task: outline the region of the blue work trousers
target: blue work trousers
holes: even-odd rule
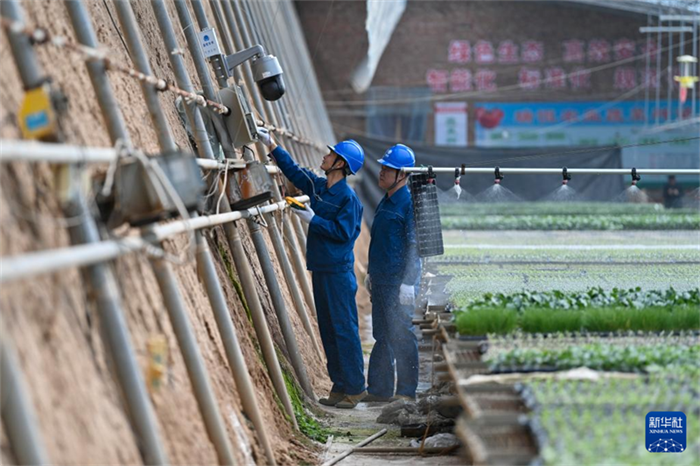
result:
[[[413,331],[412,319],[414,306],[408,305],[401,305],[399,301],[399,291],[400,285],[376,285],[372,283],[372,314],[373,336],[376,341],[370,356],[368,375],[368,392],[379,397],[390,397],[395,395],[402,395],[415,398],[418,382],[419,366],[417,337]],[[396,391],[394,391],[396,379]]]
[[[321,337],[327,360],[327,368],[329,376],[333,384],[332,391],[352,395],[358,394],[365,391],[364,364],[359,334],[356,301],[357,284],[354,272],[350,271],[335,273],[314,271],[312,275],[313,291]]]

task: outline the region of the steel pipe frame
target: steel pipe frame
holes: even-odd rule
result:
[[[115,365],[120,386],[125,398],[125,403],[142,449],[142,454],[145,464],[167,464],[167,457],[163,448],[159,428],[131,342],[130,335],[124,317],[116,280],[111,269],[106,264],[95,264],[82,274],[91,290],[105,330],[106,342]],[[73,243],[94,243],[100,240],[97,227],[79,190],[73,190],[63,208],[67,215],[81,217],[83,221],[69,229],[69,234]],[[25,88],[31,88],[44,79],[32,46],[27,38],[10,32],[9,37],[13,54]],[[16,21],[22,21],[21,7],[13,0],[1,2],[2,15]],[[109,100],[110,95],[107,83],[95,90],[99,99]],[[123,123],[119,118],[118,109],[111,109],[117,119],[110,128],[110,134],[115,133]],[[88,67],[91,79],[95,83],[95,74],[101,65],[96,63]],[[16,415],[28,408],[21,398],[16,405]],[[27,432],[26,437],[22,442],[31,444],[37,441],[37,436]],[[11,422],[22,419],[12,415]],[[44,449],[37,445],[33,448],[38,451]],[[38,458],[37,461],[45,462],[45,458]]]
[[[293,283],[299,283],[308,302],[308,306],[315,314],[315,307],[312,298],[307,274],[300,255],[300,249],[295,242],[289,242],[289,253],[295,266],[293,270],[290,263],[290,259],[284,248],[284,244],[275,217],[270,215],[266,219],[270,226],[269,231],[275,252],[281,264],[283,273],[298,313],[320,359],[323,360],[323,354],[320,350],[318,338],[312,328],[307,311],[307,307]],[[237,27],[233,12],[232,3],[227,0],[222,0],[225,14],[231,35],[234,39],[236,49],[241,50],[244,46],[243,37],[240,32],[245,29]],[[244,74],[247,85],[253,95],[255,104],[259,112],[269,112],[269,109],[262,109],[262,100],[259,90],[253,80],[250,64],[246,63],[244,67]],[[277,184],[273,182],[273,199],[279,202],[282,198]],[[267,149],[261,144],[257,144],[259,158],[265,161]],[[293,215],[289,219],[295,228],[300,225],[299,219]],[[211,0],[215,3],[220,0]],[[247,43],[251,44],[249,38]]]
[[[182,301],[176,279],[169,262],[161,258],[150,257],[150,261],[161,291],[194,391],[207,432],[214,445],[220,464],[235,464],[233,453],[226,431],[195,336],[190,324],[185,306]],[[105,118],[112,129],[110,136],[115,144],[117,139],[128,140],[128,133],[111,90],[103,63],[95,62],[87,62],[88,67],[98,64],[91,73],[92,82],[98,94],[100,89],[104,96],[99,102]],[[80,43],[96,49],[97,40],[86,10],[81,0],[68,0],[67,5],[73,26]],[[138,37],[131,37],[131,46],[141,46]],[[133,14],[124,16],[125,21],[134,21]],[[129,27],[130,32],[137,31],[136,26]],[[112,101],[113,108],[106,107],[108,101]],[[148,88],[143,88],[144,92],[148,95]]]
[[[268,231],[287,283],[290,284],[289,288],[293,298],[295,306],[307,332],[312,339],[314,347],[322,361],[323,359],[316,335],[313,331],[306,311],[306,307],[297,290],[292,289],[294,283],[299,283],[304,290],[308,290],[310,295],[310,286],[304,267],[297,268],[297,279],[290,273],[292,269],[287,255],[284,250],[282,238],[275,218],[270,215],[266,217],[269,227]],[[227,0],[223,0],[223,8],[230,33],[236,44],[229,44],[230,48],[240,50],[252,44],[248,36],[244,35],[248,40],[244,43],[244,36],[240,33],[246,34],[245,27],[241,28],[237,27],[234,16],[240,17],[240,9],[235,16],[231,4]],[[249,61],[243,64],[243,78],[254,99],[254,103],[260,114],[268,113],[268,118],[275,117],[269,107],[263,108],[261,95],[257,86],[254,82]],[[258,151],[258,156],[261,161],[265,161],[267,150],[262,144],[258,143],[256,147]],[[276,202],[282,199],[276,183],[273,183],[273,197]],[[299,250],[295,243],[290,243],[290,252],[291,256],[299,256]],[[199,23],[202,28],[208,26],[204,17]],[[238,67],[234,71],[235,76],[241,77]],[[301,257],[294,257],[295,263],[301,263]],[[290,221],[298,223],[298,218],[291,216]],[[193,3],[200,5],[199,9],[204,13],[198,0]],[[218,0],[211,0],[211,4],[217,4]],[[313,300],[309,306],[313,310]],[[311,393],[308,389],[304,389],[307,394]]]
[[[253,387],[234,327],[232,323],[229,311],[214,264],[206,238],[198,231],[195,235],[197,249],[196,258],[198,271],[203,279],[212,310],[222,339],[232,375],[238,389],[244,409],[253,422],[259,436],[268,464],[276,464],[273,451],[259,409]],[[160,14],[168,17],[164,28],[169,30],[170,42],[176,42],[166,10],[161,10]],[[188,75],[185,79],[179,79],[191,87]],[[214,162],[215,166],[211,168],[227,164],[219,164],[210,159],[206,162]],[[167,143],[174,146],[172,138]],[[158,104],[156,111],[162,113]],[[154,5],[154,12],[157,12],[157,5]],[[193,127],[197,123],[191,120]],[[144,54],[143,50],[135,52]],[[212,182],[219,183],[218,178]],[[145,73],[145,70],[138,70]],[[163,17],[159,21],[163,22]]]
[[[153,75],[146,52],[145,52],[132,7],[128,0],[124,1],[118,0],[114,2],[117,15],[124,34],[130,56],[137,71],[147,75]],[[171,129],[164,115],[155,86],[142,80],[141,86],[144,99],[156,133],[161,150],[166,153],[177,151],[178,147],[174,140]]]
[[[0,330],[0,393],[2,393],[0,409],[7,436],[15,457],[19,464],[46,465],[50,463],[38,425],[25,380],[11,343],[6,334]]]
[[[700,175],[700,169],[667,169],[645,168],[626,169],[626,168],[615,169],[577,168],[566,168],[567,174],[616,175],[631,175],[634,169],[638,175]],[[563,168],[504,168],[498,167],[499,172],[504,175],[537,174],[563,174]],[[459,167],[410,167],[401,170],[408,173],[427,173],[431,170],[435,173],[450,173],[454,174],[456,170],[463,170]],[[496,167],[492,168],[464,168],[464,174],[495,174]]]
[[[232,225],[228,225],[226,231],[235,266],[241,279],[241,283],[254,321],[254,326],[273,385],[294,427],[298,430],[298,426],[291,401],[267,324],[259,297],[256,292],[255,283],[250,265],[245,259],[245,253],[238,230]],[[212,100],[218,99],[215,89],[204,58],[200,49],[194,24],[186,4],[184,0],[175,0],[175,5],[180,23],[185,33],[190,53],[195,63],[195,67],[206,97]]]
[[[44,273],[49,273],[71,267],[81,267],[106,262],[131,253],[146,249],[151,245],[145,238],[138,236],[131,236],[116,240],[108,240],[68,247],[27,253],[16,256],[8,256],[0,258],[3,266],[0,270],[0,284]],[[152,241],[159,242],[185,232],[229,224],[241,219],[266,214],[287,208],[286,201],[245,211],[237,211],[208,216],[202,216],[187,220],[182,220],[153,226],[148,239]],[[303,196],[295,198],[300,202],[308,202],[308,197]],[[148,253],[158,253],[152,250]]]
[[[266,284],[271,297],[272,305],[278,319],[290,362],[303,390],[314,401],[315,396],[306,371],[304,362],[300,353],[293,328],[291,324],[281,290],[263,234],[259,224],[249,217],[247,223],[257,256],[261,266]],[[192,0],[193,5],[200,29],[210,27],[201,0]],[[250,154],[244,153],[244,159],[248,162],[252,161]],[[295,422],[296,420],[292,407],[290,415]],[[218,84],[226,85],[225,81]],[[295,428],[299,426],[294,422]]]
[[[103,164],[115,162],[119,156],[116,148],[105,148],[46,143],[30,141],[0,139],[0,163],[21,161],[28,162],[44,162],[58,164],[86,163]],[[240,170],[246,167],[246,163],[238,159],[225,159],[221,161],[199,158],[195,160],[201,169],[210,170],[226,169],[235,170]],[[266,169],[268,173],[275,174],[280,172],[278,167],[267,164]]]
[[[298,243],[284,231],[282,234],[288,235],[289,250],[297,279],[295,281],[292,277],[284,276],[288,283],[299,283],[306,299],[306,303],[315,315],[315,305],[311,291],[311,287],[303,260],[300,255],[300,251],[306,256],[305,241]],[[234,39],[236,48],[241,49],[252,45],[238,2],[233,0],[222,0],[230,32]],[[269,118],[278,118],[270,107],[263,108],[262,104],[263,100],[257,87],[254,82],[249,61],[243,65],[246,84],[254,98],[254,102],[260,114],[267,114]],[[279,242],[283,242],[276,221],[273,217],[269,222],[271,236],[280,236]],[[297,302],[294,297],[297,310],[303,321],[308,321],[308,316],[303,302]],[[302,232],[301,224],[297,216],[293,215],[289,218],[295,231]],[[261,144],[257,144],[259,158],[264,161],[267,149]],[[276,183],[273,183],[273,196],[275,201],[281,200],[281,195]],[[285,254],[278,254],[278,259],[282,262],[289,260]],[[318,342],[314,332],[313,336],[317,349]],[[283,265],[283,272],[288,268]],[[319,350],[319,356],[323,359]],[[273,238],[273,242],[278,240]]]

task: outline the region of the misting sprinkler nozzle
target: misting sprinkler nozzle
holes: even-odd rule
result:
[[[567,167],[563,167],[562,172],[562,176],[563,180],[562,181],[562,185],[567,185],[570,180],[571,180],[571,176],[568,172],[568,171]]]
[[[505,177],[500,173],[500,169],[497,165],[497,167],[495,167],[494,176],[495,180],[494,181],[495,184],[500,184],[502,179]]]
[[[631,176],[632,180],[631,184],[632,186],[636,186],[637,184],[637,182],[641,180],[641,176],[637,173],[637,170],[634,166],[631,171]]]

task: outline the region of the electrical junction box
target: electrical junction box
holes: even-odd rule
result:
[[[199,32],[200,43],[202,48],[203,52],[205,58],[210,58],[217,55],[222,55],[222,51],[214,28],[208,27]]]
[[[221,103],[231,110],[229,115],[224,116],[224,120],[234,147],[239,148],[245,145],[257,142],[258,138],[257,133],[257,126],[249,102],[245,97],[241,88],[237,84],[229,87],[221,89],[219,93]]]
[[[31,139],[47,141],[56,141],[58,132],[56,112],[53,105],[51,91],[51,87],[48,82],[44,82],[43,84],[33,89],[28,90],[25,95],[19,113],[19,120],[21,132],[24,139]]]
[[[127,222],[133,226],[140,226],[178,216],[179,212],[161,179],[134,157],[129,157],[120,161],[115,173],[114,198],[113,210],[109,216],[108,227],[113,228]],[[204,185],[200,169],[193,154],[177,152],[148,157],[150,161],[158,165],[189,213],[202,208]]]

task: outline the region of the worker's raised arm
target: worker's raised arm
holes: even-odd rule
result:
[[[260,127],[257,131],[261,142],[271,150],[269,156],[273,158],[284,175],[299,189],[305,194],[310,195],[314,195],[314,185],[320,178],[308,169],[302,168],[294,161],[289,153],[280,146],[276,144],[269,131],[265,128]]]
[[[282,172],[295,186],[307,195],[314,195],[314,184],[321,178],[314,174],[311,170],[301,167],[293,160],[288,152],[280,146],[276,146],[270,154],[275,161]]]

